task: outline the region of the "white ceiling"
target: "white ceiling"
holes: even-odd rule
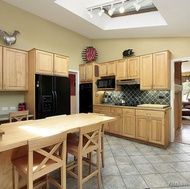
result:
[[[122,17],[115,18],[111,18],[104,14],[101,18],[95,15],[93,19],[90,18],[87,11],[87,7],[96,6],[98,2],[97,0],[57,0],[57,2],[63,4],[60,6],[52,0],[3,0],[3,1],[40,17],[55,23],[66,28],[84,36],[91,39],[114,38],[133,38],[156,37],[190,37],[190,9],[190,0],[152,0],[154,4],[157,8],[159,12],[145,13],[138,15],[134,15]],[[101,0],[101,3],[112,2],[117,0]]]

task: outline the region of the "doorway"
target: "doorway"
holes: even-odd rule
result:
[[[71,101],[70,105],[71,104],[70,106],[71,112],[69,113],[74,114],[79,113],[79,71],[73,70],[69,70],[70,86],[70,103]]]
[[[188,100],[188,96],[190,93],[190,84],[188,76],[188,72],[190,77],[190,62],[188,61],[176,61],[178,62],[174,62],[174,80],[175,88],[174,86],[175,91],[174,100],[174,128],[175,136],[174,141],[182,143],[185,143],[190,144],[190,101]]]

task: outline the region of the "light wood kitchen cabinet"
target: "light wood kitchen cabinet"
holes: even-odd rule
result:
[[[3,76],[2,67],[2,57],[3,59],[2,52],[2,47],[0,45],[0,91],[2,88],[2,74]]]
[[[87,63],[79,65],[80,78],[80,82],[93,82],[94,78],[99,76],[98,73],[98,65],[95,63]]]
[[[153,89],[164,90],[169,90],[170,88],[170,63],[170,56],[171,56],[169,51],[162,51],[164,52],[160,52],[147,55],[144,55],[140,57],[140,89],[143,90],[149,90]]]
[[[165,52],[161,52],[155,53],[153,55],[153,88],[156,89],[170,89],[170,78],[171,62],[171,56],[169,51],[163,51]]]
[[[4,90],[23,91],[28,90],[28,52],[26,51],[3,47],[3,57],[2,64],[3,68],[2,70],[3,80],[3,84],[2,89]]]
[[[39,50],[35,49],[32,49],[29,53],[30,61],[35,67],[35,73],[39,74],[54,75],[60,76],[64,76],[68,77],[68,57],[66,56],[56,54]]]
[[[96,113],[104,114],[105,115],[110,116],[110,107],[101,106],[97,105],[99,106],[94,105],[93,108],[93,112]],[[110,128],[108,123],[106,124],[104,124],[104,129],[106,132],[110,132]]]
[[[153,65],[152,54],[150,54],[146,55],[140,56],[140,88],[143,90],[149,90],[153,88]]]
[[[122,114],[122,108],[116,107],[111,107],[110,110],[110,116],[112,116],[116,118],[116,121],[109,123],[110,128],[110,132],[112,133],[121,135],[123,132],[123,122],[122,117],[123,119]]]
[[[123,80],[127,78],[127,59],[123,59],[115,61],[116,65],[116,80]]]
[[[116,72],[117,70],[116,78],[117,80],[134,79],[138,78],[140,77],[139,70],[139,57],[130,57],[132,58],[122,59],[114,62],[116,62]]]
[[[59,76],[63,76],[68,77],[68,59],[70,59],[66,56],[55,54],[54,55],[54,75]]]
[[[99,75],[100,77],[115,76],[116,74],[116,66],[114,61],[110,61],[110,62],[103,63],[99,63]]]
[[[135,139],[140,141],[144,141],[146,143],[159,146],[160,147],[167,147],[171,139],[170,138],[170,108],[158,109],[143,108],[145,109],[137,108],[132,108],[117,106],[109,105],[94,105],[93,108],[93,112],[98,113],[104,114],[108,116],[112,116],[116,118],[116,121],[109,123],[109,125],[106,125],[105,130],[106,131],[111,134],[116,134],[119,136],[123,136],[128,138],[129,139]]]
[[[35,67],[36,69],[35,68],[35,73],[40,74],[54,75],[53,74],[53,54],[48,52],[37,50],[34,49],[29,53],[33,52],[33,55]],[[31,58],[30,59],[31,61]]]
[[[139,57],[131,57],[133,58],[128,58],[127,65],[127,79],[133,79],[140,78],[139,69]]]
[[[158,111],[148,110],[136,110],[136,138],[144,141],[148,141],[148,142],[164,146],[167,146],[169,142],[169,110]]]
[[[123,108],[123,136],[129,137],[131,138],[135,138],[136,121],[135,112],[136,110],[135,109]]]

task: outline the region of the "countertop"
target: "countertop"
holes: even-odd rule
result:
[[[27,140],[29,140],[36,137],[40,137],[52,135],[55,133],[67,131],[68,132],[75,132],[79,130],[79,128],[85,126],[93,124],[100,123],[101,121],[102,124],[114,121],[116,117],[102,116],[101,116],[97,114],[84,114],[80,113],[82,114],[75,114],[64,116],[63,115],[51,117],[50,118],[34,120],[30,120],[18,122],[14,122],[0,125],[0,129],[4,132],[3,138],[0,142],[0,152],[23,146],[27,144]]]
[[[143,104],[142,106],[142,104],[139,106],[129,106],[119,105],[111,104],[103,103],[101,104],[94,104],[97,106],[113,107],[127,108],[136,109],[141,109],[154,110],[161,111],[166,110],[171,108],[170,106],[164,107],[163,108],[159,105],[155,104],[148,104],[148,107],[147,104]]]

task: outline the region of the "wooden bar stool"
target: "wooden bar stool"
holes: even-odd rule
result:
[[[9,122],[18,121],[28,120],[29,110],[24,110],[26,111],[21,111],[9,112]]]
[[[46,184],[46,188],[49,188],[49,183],[51,183],[57,187],[57,188],[66,189],[66,138],[67,134],[68,133],[64,132],[55,135],[28,140],[28,154],[12,161],[14,169],[14,189],[18,189],[19,187],[19,175],[27,181],[27,189],[31,189],[36,188],[34,181],[35,181],[44,176],[46,177],[45,181],[42,179],[43,182],[36,187],[40,187]],[[59,183],[49,176],[51,175],[47,174],[49,173],[60,168],[61,169],[60,174],[61,172],[60,179],[60,183]]]
[[[90,179],[95,176],[97,176],[98,182],[98,189],[102,189],[101,177],[100,162],[100,149],[101,125],[99,122],[98,124],[88,125],[90,126],[81,127],[79,130],[79,137],[71,139],[67,141],[67,153],[68,153],[74,156],[74,160],[71,162],[67,164],[67,173],[78,180],[78,189],[82,189],[82,185]],[[87,176],[83,178],[83,161],[87,162],[90,166],[92,165],[94,169]],[[89,159],[87,155],[95,150],[96,152],[96,158],[91,161],[93,159]]]
[[[104,167],[104,124],[102,124],[101,133],[101,147],[100,151],[101,155],[102,167]],[[98,115],[103,116],[105,116],[105,114],[97,113],[93,113],[89,112],[88,114]],[[92,156],[91,158],[93,158]]]

